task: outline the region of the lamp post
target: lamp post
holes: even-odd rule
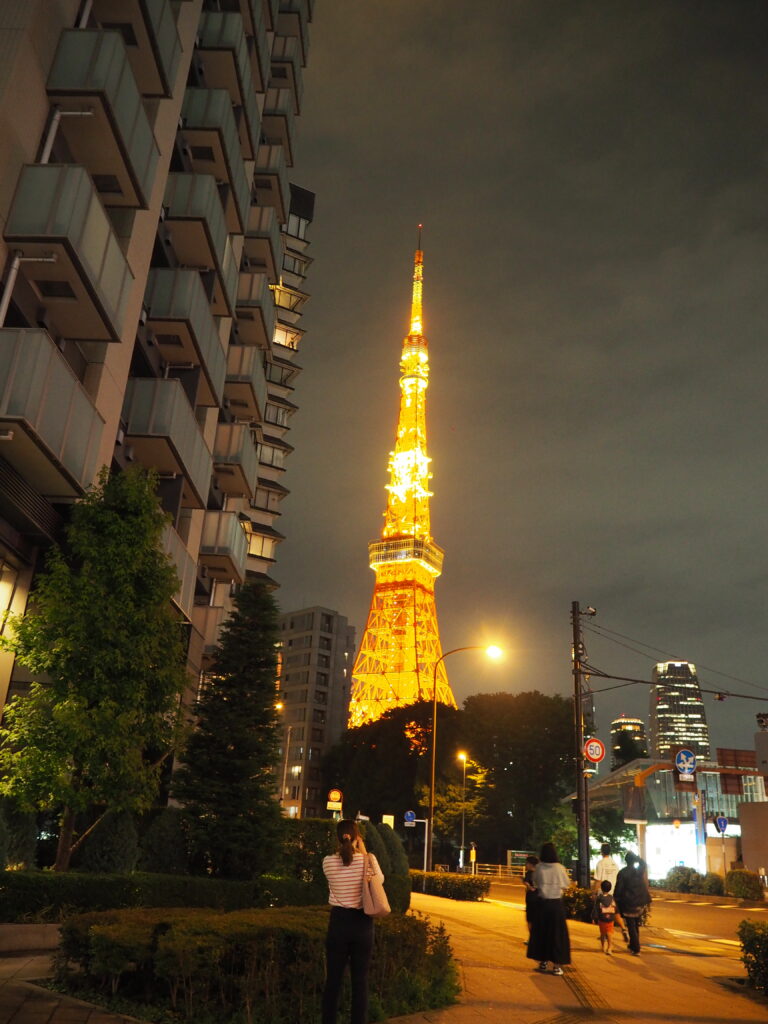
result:
[[[437,706],[437,675],[440,664],[450,655],[467,650],[485,650],[487,655],[494,660],[500,659],[503,652],[498,646],[469,645],[453,649],[443,653],[435,663],[433,673],[433,708],[432,719],[430,794],[429,811],[426,829],[427,855],[427,871],[431,871],[433,859],[433,830],[435,787],[436,746]]]
[[[462,763],[463,772],[462,777],[462,801],[461,824],[461,838],[460,851],[459,866],[463,871],[464,863],[465,841],[465,801],[466,769],[467,755],[464,751],[458,753],[458,758]]]

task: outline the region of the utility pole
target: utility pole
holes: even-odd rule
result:
[[[576,883],[583,888],[590,888],[589,839],[589,815],[587,777],[585,773],[584,752],[584,727],[582,682],[583,674],[582,660],[584,655],[584,647],[581,630],[581,615],[595,615],[595,610],[591,607],[582,613],[579,602],[572,602],[573,651],[572,656],[574,687],[574,747],[576,771],[578,858],[576,876]]]

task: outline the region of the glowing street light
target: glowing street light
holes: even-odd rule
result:
[[[440,663],[452,654],[468,650],[484,650],[487,656],[493,660],[499,660],[503,655],[503,651],[499,646],[467,645],[444,652],[435,663],[433,671],[433,707],[432,720],[430,793],[429,812],[426,830],[427,853],[426,864],[426,870],[431,872],[433,860],[433,831],[435,791],[436,743],[437,713],[437,674]]]
[[[461,825],[461,839],[459,865],[460,869],[463,869],[464,865],[465,839],[465,796],[466,774],[466,768],[467,756],[466,752],[460,751],[457,756],[462,763],[463,772],[462,777],[462,802]]]

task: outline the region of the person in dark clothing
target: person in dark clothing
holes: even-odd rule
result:
[[[639,932],[641,919],[646,907],[652,902],[646,879],[644,862],[631,851],[625,855],[626,866],[618,872],[614,892],[615,900],[629,932],[629,948],[631,953],[636,956],[640,954],[640,939]]]
[[[525,898],[525,911],[529,937],[531,930],[531,923],[535,911],[535,907],[538,897],[538,891],[533,882],[533,872],[540,860],[534,855],[529,855],[526,860],[524,876]]]

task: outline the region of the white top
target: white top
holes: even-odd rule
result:
[[[572,884],[567,872],[563,865],[558,862],[553,863],[541,862],[535,867],[533,874],[533,884],[538,890],[539,896],[545,899],[556,899],[561,897],[562,891]]]
[[[595,868],[593,876],[598,883],[606,880],[610,882],[612,891],[614,889],[619,868],[611,856],[605,856],[600,859]]]
[[[351,909],[360,909],[362,905],[362,891],[365,857],[361,852],[354,852],[352,862],[348,865],[344,864],[339,854],[327,855],[323,861],[323,870],[329,885],[329,905]],[[374,875],[383,881],[384,876],[374,855],[368,854]]]

